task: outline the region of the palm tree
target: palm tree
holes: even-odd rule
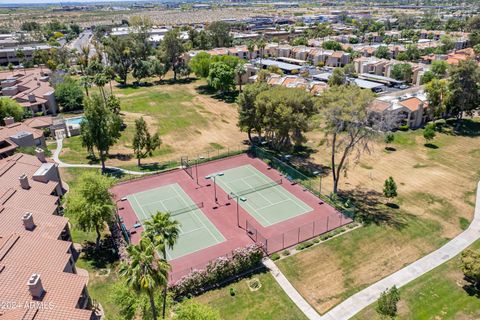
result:
[[[251,40],[249,41],[248,41],[247,45],[247,49],[249,53],[249,59],[252,59],[252,53],[254,52],[255,48],[255,42]]]
[[[104,87],[107,83],[108,81],[107,76],[103,73],[99,73],[95,75],[93,79],[93,83],[98,87],[99,87],[101,93],[104,99],[104,100],[106,104],[106,97]]]
[[[235,73],[238,79],[239,89],[240,92],[242,92],[242,78],[243,76],[246,72],[245,67],[243,63],[238,63],[236,67],[235,68]]]
[[[143,237],[138,245],[130,245],[127,249],[128,256],[129,258],[127,262],[121,264],[119,271],[119,275],[125,279],[128,286],[139,293],[146,293],[149,297],[152,313],[153,320],[157,320],[157,311],[154,299],[154,293],[157,288],[167,286],[168,278],[168,273],[170,266],[165,259],[160,259],[156,253],[157,248],[148,237]]]
[[[145,228],[144,235],[151,240],[152,243],[154,243],[158,250],[162,251],[163,259],[166,260],[167,256],[166,249],[172,249],[177,241],[180,231],[180,224],[177,220],[172,219],[170,213],[157,212],[151,219],[145,222]],[[164,295],[163,310],[162,315],[165,319],[166,306],[167,292],[167,285],[164,288]]]
[[[264,50],[266,46],[266,43],[264,39],[262,38],[261,38],[258,43],[257,46],[259,48],[260,52],[260,64],[261,62],[261,61],[264,55]]]
[[[85,75],[80,78],[80,81],[84,88],[86,93],[87,97],[89,97],[89,90],[87,90],[91,87],[92,83],[92,78],[90,76],[86,75]]]

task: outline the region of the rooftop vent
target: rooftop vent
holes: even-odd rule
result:
[[[36,148],[35,151],[36,156],[40,162],[44,163],[46,162],[45,151],[41,148]]]
[[[30,189],[30,186],[27,175],[26,174],[22,174],[19,178],[21,188],[26,190]]]
[[[33,219],[33,215],[31,212],[27,212],[22,216],[22,220],[25,228],[26,230],[31,231],[35,228],[35,225]]]
[[[32,103],[36,102],[36,98],[34,94],[29,94],[28,97],[30,103]]]
[[[40,275],[38,274],[32,274],[27,283],[29,290],[29,291],[33,298],[38,299],[40,299],[43,295],[45,291],[44,291]]]
[[[6,126],[10,125],[14,123],[15,123],[15,121],[13,117],[6,117],[3,119]]]

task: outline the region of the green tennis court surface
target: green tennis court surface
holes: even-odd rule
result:
[[[129,202],[142,224],[158,211],[167,212],[171,212],[173,216],[181,225],[181,232],[177,242],[173,250],[167,250],[167,256],[168,260],[172,260],[217,244],[225,241],[224,237],[201,211],[201,204],[195,204],[192,200],[177,183],[141,192],[127,196]]]
[[[263,226],[267,227],[314,210],[288,191],[280,184],[278,184],[251,165],[245,165],[224,171],[224,176],[216,176],[216,183],[229,194],[239,195],[239,204]],[[289,183],[286,179],[281,183]]]

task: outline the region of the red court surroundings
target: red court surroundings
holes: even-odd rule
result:
[[[270,254],[287,248],[353,221],[349,218],[343,215],[299,184],[292,183],[278,171],[270,167],[263,161],[248,154],[239,155],[203,163],[192,167],[193,179],[184,169],[178,169],[117,184],[111,190],[117,202],[118,214],[126,230],[130,233],[130,240],[134,244],[139,242],[143,228],[129,201],[120,201],[125,197],[143,191],[176,183],[182,188],[195,203],[203,202],[202,211],[224,237],[226,241],[169,261],[172,267],[171,281],[175,281],[188,274],[194,269],[202,269],[211,261],[221,256],[229,255],[234,249],[246,246],[255,242],[262,245],[266,252]],[[237,206],[235,199],[229,199],[228,195],[220,186],[216,186],[218,204],[215,200],[213,182],[204,178],[214,173],[250,164],[266,176],[274,181],[283,179],[282,187],[309,206],[312,210],[303,214],[267,227],[263,226],[241,206]],[[198,184],[195,180],[198,174]]]

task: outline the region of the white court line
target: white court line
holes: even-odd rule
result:
[[[159,200],[144,204],[144,206],[148,206],[152,204],[154,204],[160,202],[161,202],[163,206],[163,202],[169,200],[178,198],[176,197],[170,197],[168,198],[164,198],[166,199]],[[164,208],[166,209],[165,205]]]
[[[280,204],[284,202],[289,202],[290,200],[291,199],[287,199],[274,203],[272,203],[268,205],[258,208],[257,210],[262,210],[276,205]]]
[[[192,216],[199,222],[203,225],[203,226],[217,242],[218,243],[220,243],[224,241],[225,240],[219,241],[217,238],[210,230],[211,229],[207,228],[205,224],[194,214],[195,215],[189,215]],[[176,188],[173,188],[172,186],[172,188],[185,204],[188,205],[185,200],[179,193]],[[190,211],[189,214],[191,213]]]
[[[135,195],[136,194],[132,194],[132,196],[135,201],[142,212],[143,218],[144,218],[143,220],[149,219],[148,218],[148,217],[143,208],[139,203]],[[142,221],[140,221],[143,225],[143,222],[141,218],[140,220]]]

